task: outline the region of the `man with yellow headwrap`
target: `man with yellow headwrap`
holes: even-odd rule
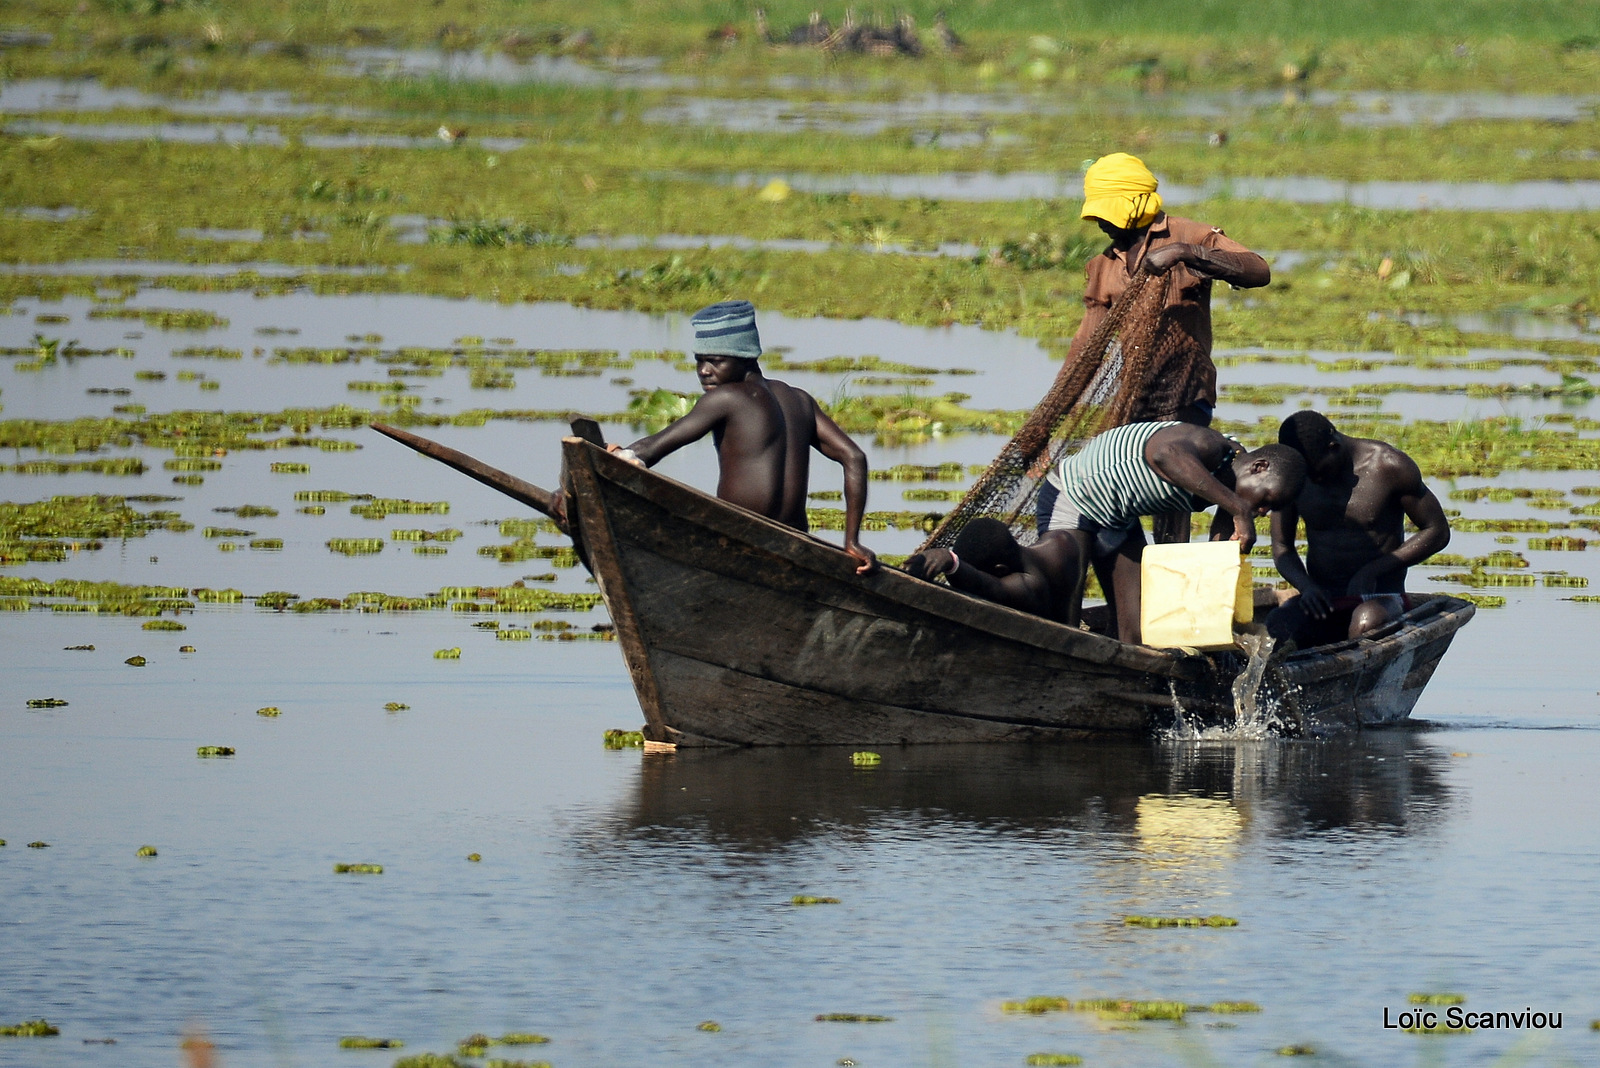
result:
[[[1141,160],[1127,153],[1114,153],[1097,160],[1085,173],[1082,218],[1095,221],[1112,244],[1086,264],[1085,312],[1066,362],[1070,367],[1140,266],[1161,277],[1166,300],[1154,332],[1152,361],[1143,396],[1136,398],[1127,422],[1175,420],[1208,427],[1217,399],[1210,307],[1212,283],[1219,280],[1243,289],[1268,285],[1271,270],[1263,258],[1227,237],[1220,228],[1164,213],[1157,180]],[[1188,541],[1188,516],[1157,517],[1156,541]]]

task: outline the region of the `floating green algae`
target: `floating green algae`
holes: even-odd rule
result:
[[[1543,579],[1544,586],[1550,588],[1587,588],[1589,581],[1587,577],[1558,574],[1546,574]]]
[[[269,472],[276,474],[310,474],[310,464],[296,462],[271,462],[269,466]]]
[[[197,748],[197,756],[204,758],[229,757],[236,755],[236,751],[233,747],[223,746],[202,746]]]
[[[100,550],[103,538],[127,539],[146,536],[154,530],[165,529],[180,532],[193,527],[175,513],[164,511],[141,513],[128,506],[125,497],[94,495],[90,496],[57,496],[44,501],[23,503],[0,501],[0,566],[36,561],[61,561],[73,552]]]
[[[353,1049],[396,1049],[404,1047],[404,1042],[398,1039],[376,1038],[361,1036],[345,1036],[340,1038],[339,1043],[340,1048]]]
[[[348,556],[367,555],[381,553],[385,544],[384,540],[379,538],[335,538],[326,542],[326,546],[333,552]]]
[[[17,1025],[0,1026],[0,1036],[9,1037],[47,1037],[60,1035],[59,1029],[42,1018],[28,1020]]]
[[[1085,1063],[1080,1055],[1059,1053],[1042,1052],[1028,1055],[1024,1063],[1032,1068],[1057,1068],[1057,1066],[1076,1066]]]
[[[68,706],[69,702],[63,699],[55,698],[40,698],[27,700],[26,705],[29,708],[55,708]]]
[[[1527,539],[1526,545],[1529,551],[1585,551],[1590,543],[1586,539],[1566,536],[1556,536],[1548,538],[1531,537]]]
[[[528,1032],[508,1032],[495,1039],[496,1044],[508,1046],[533,1045],[547,1044],[551,1041],[549,1037],[541,1034]]]
[[[858,751],[851,754],[851,763],[857,767],[874,767],[881,764],[882,758],[880,754],[868,751]]]
[[[432,656],[436,659],[444,659],[455,660],[460,659],[461,653],[460,647],[452,647],[452,648],[436,650]]]
[[[354,874],[383,874],[383,865],[367,863],[335,863],[332,870],[337,874],[345,873]]]
[[[95,646],[91,644],[80,645],[64,647],[64,651],[95,651]]]
[[[142,858],[152,858],[158,855],[156,847],[149,845],[143,845],[136,851],[136,856]]]
[[[893,1022],[893,1017],[883,1015],[852,1013],[826,1013],[817,1015],[813,1018],[819,1022],[879,1023],[884,1022]]]
[[[1275,1050],[1276,1054],[1283,1056],[1302,1056],[1315,1055],[1316,1049],[1310,1045],[1298,1044],[1279,1047]]]
[[[714,1033],[722,1031],[722,1027],[718,1022],[711,1020],[706,1020],[698,1024],[696,1029],[700,1031]]]
[[[450,509],[448,500],[434,502],[387,498],[376,498],[364,503],[353,505],[350,510],[352,514],[371,519],[383,519],[392,514],[448,514]]]
[[[431,1053],[420,1053],[399,1058],[394,1063],[393,1068],[471,1068],[471,1066],[451,1055]]]
[[[531,640],[533,635],[531,630],[522,628],[508,628],[497,631],[495,635],[497,640],[506,641],[524,641]]]
[[[149,631],[183,631],[187,629],[185,625],[172,620],[160,619],[153,619],[143,623],[141,629]]]
[[[1134,915],[1125,915],[1122,920],[1124,926],[1152,928],[1177,927],[1206,927],[1217,928],[1238,926],[1238,919],[1217,915],[1206,917],[1158,917]]]
[[[1458,993],[1425,993],[1409,993],[1407,999],[1408,1003],[1420,1005],[1441,1005],[1448,1006],[1465,1004],[1466,996]]]
[[[255,710],[258,716],[269,718],[275,718],[281,716],[281,710],[275,706],[267,706]]]
[[[230,322],[206,310],[150,308],[98,307],[89,310],[88,319],[112,319],[137,320],[150,327],[166,330],[202,330],[226,327]]]
[[[472,853],[466,856],[467,861],[474,863],[479,863],[482,859],[481,854],[477,853]]]
[[[607,729],[603,735],[603,744],[606,749],[643,748],[645,739],[641,731],[631,731],[619,729]]]
[[[409,710],[410,706],[404,703],[390,701],[383,706],[386,712],[396,712]]]
[[[49,843],[39,840],[27,843],[27,848],[34,849],[44,849],[50,847]]]
[[[433,541],[452,542],[463,536],[463,531],[451,528],[438,531],[430,531],[419,529],[391,529],[390,538],[397,541],[415,541],[424,542]]]
[[[181,653],[192,653],[196,652],[196,648],[191,645],[181,645],[178,651]]]
[[[1508,600],[1502,595],[1489,595],[1466,593],[1451,593],[1452,596],[1470,603],[1476,607],[1485,609],[1502,608],[1506,606]]]
[[[821,905],[830,904],[840,904],[841,902],[839,898],[796,894],[791,899],[791,904],[797,906]]]
[[[530,1061],[499,1058],[491,1058],[485,1062],[485,1068],[552,1068],[550,1062],[544,1061]]]
[[[137,654],[126,659],[124,663],[130,666],[139,667],[143,667],[147,665],[148,661],[144,656]]]
[[[284,544],[283,540],[279,538],[256,538],[249,541],[249,546],[252,550],[265,551],[282,551]]]
[[[0,465],[0,470],[8,470],[14,473],[32,475],[59,475],[77,473],[89,473],[121,477],[139,476],[149,469],[142,460],[133,457],[125,458],[82,461],[55,461],[37,460],[8,465]]]

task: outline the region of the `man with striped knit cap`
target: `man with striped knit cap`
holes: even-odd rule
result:
[[[630,461],[649,468],[674,451],[711,433],[719,461],[718,497],[805,532],[808,528],[806,509],[811,448],[844,466],[845,551],[859,562],[858,574],[876,568],[876,556],[858,541],[866,501],[868,468],[864,452],[842,431],[807,392],[764,375],[758,361],[762,351],[753,305],[743,300],[722,302],[699,310],[692,318],[696,372],[704,392],[687,416],[623,449],[613,444],[609,449]]]

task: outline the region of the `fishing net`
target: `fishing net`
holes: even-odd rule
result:
[[[948,547],[971,519],[987,516],[1006,522],[1024,546],[1037,540],[1033,509],[1041,483],[1058,462],[1097,433],[1127,423],[1168,417],[1196,397],[1196,377],[1203,373],[1203,364],[1177,331],[1162,330],[1171,274],[1155,275],[1140,268],[1073,360],[1063,367],[1049,391],[960,502],[918,548]]]

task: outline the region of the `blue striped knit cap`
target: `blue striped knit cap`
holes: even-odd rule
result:
[[[755,318],[755,310],[751,302],[741,300],[722,302],[708,306],[695,313],[692,318],[695,334],[694,352],[698,355],[717,355],[753,359],[760,357],[762,351]]]

